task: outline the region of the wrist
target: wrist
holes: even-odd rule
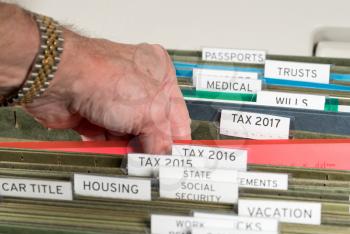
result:
[[[37,52],[38,52],[40,44],[39,32],[35,22],[29,13],[14,5],[0,3],[0,18],[6,19],[0,21],[0,35],[2,35],[0,42],[0,95],[7,95],[20,87],[25,79]]]
[[[76,33],[62,27],[64,42],[63,47],[63,51],[60,57],[60,61],[58,65],[57,70],[54,77],[46,91],[44,93],[43,98],[35,98],[38,99],[45,99],[49,96],[53,96],[57,99],[62,101],[69,105],[76,94],[76,88],[89,73],[90,64],[88,63],[90,55],[86,52],[90,49],[87,48],[90,46],[88,42],[90,39],[83,37]]]

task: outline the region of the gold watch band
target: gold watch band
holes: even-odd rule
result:
[[[44,16],[38,14],[32,13],[33,17],[37,24],[40,34],[40,48],[31,67],[31,69],[22,87],[14,94],[8,97],[4,97],[0,98],[0,106],[17,105],[24,105],[32,102],[34,98],[42,95],[48,87],[51,81],[54,77],[54,75],[57,70],[58,65],[60,61],[60,57],[63,51],[63,42],[64,44],[63,33],[59,24],[50,17]]]

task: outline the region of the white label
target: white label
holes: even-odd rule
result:
[[[338,112],[346,112],[350,113],[350,106],[344,105],[338,105]]]
[[[132,178],[124,177],[126,178],[116,177],[96,176],[92,175],[74,174],[74,190],[76,195],[85,196],[105,198],[120,199],[138,200],[142,200],[151,201],[151,180],[149,179]]]
[[[237,184],[238,172],[234,170],[217,169],[195,168],[170,168],[163,167],[159,168],[159,178],[168,179],[173,179],[186,181],[187,180],[199,180],[205,182],[213,182],[215,181],[231,183]]]
[[[220,161],[203,158],[179,156],[161,155],[137,154],[128,154],[128,174],[131,176],[158,176],[159,167],[195,168],[218,169],[231,169],[230,165],[227,164],[226,161]]]
[[[159,177],[160,197],[165,198],[196,201],[220,203],[237,203],[238,199],[238,195],[237,172],[232,170],[217,170],[182,168],[159,168]]]
[[[258,64],[263,64],[265,63],[266,55],[266,51],[254,50],[230,49],[226,48],[203,48],[202,51],[202,60],[207,61],[213,61],[224,62],[237,63]]]
[[[212,228],[193,228],[191,232],[191,234],[278,234],[278,232],[264,231],[258,231],[260,232],[252,231],[244,231],[231,229],[215,228],[216,229]]]
[[[326,64],[315,64],[311,63],[291,62],[270,60],[266,60],[265,65],[265,75],[264,73],[265,78],[283,79],[285,80],[302,81],[306,82],[323,83],[328,84],[330,75],[330,65]]]
[[[172,155],[180,156],[191,157],[205,158],[212,161],[222,161],[226,163],[226,168],[230,168],[241,171],[246,171],[247,167],[247,150],[239,149],[235,149],[215,147],[202,146],[192,145],[184,145],[176,144],[172,146]]]
[[[258,73],[250,72],[244,72],[225,70],[204,69],[194,68],[193,71],[193,75],[192,79],[193,81],[193,85],[196,86],[198,80],[204,79],[208,81],[206,82],[215,82],[217,79],[222,80],[225,82],[237,79],[245,81],[248,80],[257,80],[258,78]],[[246,85],[244,85],[247,90],[252,90],[254,86],[257,83],[252,83],[249,87]],[[243,89],[236,84],[232,88],[236,90],[241,89]],[[260,84],[260,90],[261,88],[261,82],[259,82]],[[229,87],[225,88],[228,89]]]
[[[204,77],[200,78],[202,79],[197,79],[196,82],[196,90],[203,91],[223,92],[226,93],[256,93],[262,89],[262,81],[260,80],[249,79],[235,78],[220,78]]]
[[[238,177],[238,179],[239,187],[246,188],[268,189],[275,190],[288,190],[288,174],[274,173],[252,172],[239,172]]]
[[[202,218],[197,218],[185,216],[160,215],[159,215],[151,214],[151,234],[185,234],[189,232],[194,228],[233,228],[233,224],[231,220],[227,220],[223,219],[221,220],[217,220]]]
[[[220,127],[220,134],[225,135],[245,138],[256,139],[289,139],[290,120],[289,118],[271,115],[256,113],[246,112],[231,110],[222,110],[221,114]]]
[[[278,107],[284,107],[301,109],[324,110],[325,103],[326,99],[325,96],[313,95],[305,94],[291,93],[279,92],[265,91],[261,91],[257,93],[257,104],[262,105]]]
[[[57,200],[72,200],[73,198],[72,190],[72,186],[71,182],[56,181],[44,180],[28,179],[12,178],[0,178],[0,196],[16,197],[27,198],[44,199]]]
[[[222,214],[218,214],[199,212],[195,212],[194,211],[193,216],[197,218],[204,218],[216,220],[221,219],[227,219],[232,221],[235,230],[243,231],[264,232],[278,233],[279,229],[279,224],[278,220],[274,219],[260,218],[252,217],[248,217],[233,215]]]
[[[308,224],[321,225],[321,203],[302,202],[286,201],[258,200],[254,200],[240,199],[238,203],[238,211],[239,215],[245,216],[267,218],[274,218],[282,222],[293,223]]]

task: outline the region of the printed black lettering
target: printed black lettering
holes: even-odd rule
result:
[[[189,171],[188,170],[184,170],[184,178],[188,178],[189,176]]]
[[[259,54],[258,57],[258,61],[259,63],[263,63],[264,61],[264,55],[263,54]]]
[[[146,168],[148,166],[153,166],[152,163],[152,162],[151,158],[147,158],[145,164]]]
[[[114,193],[117,192],[117,188],[115,183],[111,183],[110,190],[113,194]]]
[[[19,191],[15,183],[14,182],[11,186],[11,191],[15,191],[18,192]]]
[[[209,153],[208,159],[213,160],[215,159],[214,156],[215,155],[215,151],[214,150],[210,150]]]
[[[286,98],[280,97],[276,97],[276,103],[279,104],[285,104],[286,100]]]
[[[282,72],[283,68],[281,67],[277,67],[279,77],[280,76],[282,75]]]
[[[139,191],[138,185],[134,184],[115,183],[111,182],[112,183],[107,182],[97,181],[83,181],[83,186],[84,190],[100,192],[122,193],[132,193],[136,194],[140,192]]]
[[[184,154],[184,156],[188,156],[187,152],[191,149],[185,148],[183,148]]]
[[[232,114],[233,118],[233,122],[236,122],[236,118],[238,114]]]
[[[20,183],[19,184],[19,191],[22,192],[26,192],[26,184]]]
[[[43,193],[45,193],[47,192],[47,189],[48,185],[44,184],[42,184],[40,185],[42,186],[38,185],[39,189],[41,186]]]
[[[302,102],[307,108],[308,104],[308,100],[306,99],[302,99]]]
[[[311,70],[310,69],[305,69],[306,73],[306,77],[312,77],[310,76]]]
[[[256,208],[252,207],[247,207],[249,216],[253,217],[257,215],[255,215],[256,211],[255,212]]]
[[[247,62],[250,62],[251,60],[251,54],[245,54],[245,58],[243,59]]]
[[[246,115],[246,120],[245,124],[251,124],[251,120],[252,116]]]
[[[167,158],[165,160],[165,166],[170,166],[171,162],[171,159]]]
[[[261,126],[261,122],[262,118],[259,116],[257,116],[256,119],[257,120],[255,124],[255,125],[260,126]]]
[[[244,125],[244,119],[242,115],[239,115],[237,122],[238,123],[243,123]]]
[[[277,129],[281,121],[281,119],[277,119],[276,117],[275,121],[276,119],[276,127]]]
[[[229,61],[230,57],[230,53],[226,52],[224,54],[224,61]]]
[[[298,72],[301,70],[291,68],[289,69],[288,67],[288,72],[289,70],[288,75],[290,71],[290,75],[294,77],[298,76]]]
[[[9,184],[7,183],[3,183],[2,185],[2,189],[5,191],[9,191],[9,186],[8,188]]]
[[[155,165],[153,166],[159,166],[160,161],[161,159],[156,157],[154,158],[155,162]]]
[[[273,180],[273,185],[272,186],[273,188],[277,188],[278,186],[278,182],[275,180]]]
[[[91,190],[91,182],[89,181],[85,181],[84,179],[83,184],[83,189],[86,190]]]
[[[207,81],[207,83],[206,87],[209,89],[215,89],[215,82],[213,81]]]
[[[262,208],[260,207],[247,207],[248,212],[249,216],[253,217],[257,217],[278,218],[283,218],[304,219],[311,219],[312,217],[312,210],[308,209],[298,208],[292,209],[294,208],[280,207],[275,208],[267,207]]]
[[[130,193],[130,185],[128,184],[121,184],[119,185],[120,187],[120,192],[125,193]]]
[[[207,51],[206,50],[204,58],[206,59],[210,59],[212,57],[212,53]]]
[[[196,156],[195,150],[191,149],[189,155],[189,156],[193,157]]]
[[[288,68],[284,68],[283,71],[284,72],[283,75],[285,76],[289,76],[290,74],[290,69]]]
[[[261,223],[257,222],[256,224],[255,222],[255,227],[257,231],[262,231]]]
[[[93,182],[92,185],[93,190],[95,191],[99,191],[101,187],[100,185],[101,184],[97,182]]]
[[[138,194],[139,192],[139,186],[135,184],[133,185],[131,185],[131,192],[134,194]]]
[[[260,62],[257,60],[257,57],[258,55],[254,53],[250,55],[253,57],[251,61],[250,62],[256,63]]]
[[[226,54],[228,53],[224,52],[219,52],[215,54],[217,55],[216,56],[218,60],[222,61],[226,61]]]
[[[240,53],[237,55],[238,62],[239,61],[244,61],[244,54]]]
[[[253,232],[253,228],[252,225],[253,227],[252,223],[246,223],[245,225],[245,229],[243,230],[252,230]]]
[[[204,150],[202,150],[198,149],[198,156],[200,157],[204,157],[204,156],[203,153],[204,155]]]
[[[304,75],[304,70],[302,69],[295,69],[298,71],[298,75],[297,76],[301,78],[303,78],[305,74]],[[307,75],[306,76],[307,78]]]
[[[92,184],[98,184],[102,191],[106,192],[110,191],[110,185],[112,184],[108,183],[105,183],[101,182],[103,183],[95,182]]]
[[[186,193],[185,192],[181,193],[179,192],[175,194],[175,196],[176,198],[182,200],[192,200],[199,201],[214,202],[218,202],[221,200],[221,196],[211,195],[204,193],[202,194]]]
[[[139,157],[140,161],[140,165],[143,166],[144,165],[144,161],[145,157]]]
[[[231,56],[230,57],[231,61],[235,59],[233,58],[236,58],[236,53],[232,53],[230,54]]]

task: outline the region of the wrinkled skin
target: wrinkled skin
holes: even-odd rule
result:
[[[177,84],[174,68],[166,51],[161,46],[145,44],[135,45],[120,44],[104,40],[84,38],[65,29],[65,39],[64,52],[55,77],[44,95],[25,107],[27,111],[46,127],[63,129],[72,127],[82,134],[84,139],[113,139],[123,136],[137,136],[146,153],[168,153],[174,139],[190,139],[190,121],[184,101]]]
[[[109,41],[84,37],[67,29],[63,29],[64,41],[64,50],[55,77],[43,95],[24,107],[31,115],[48,128],[73,128],[82,134],[84,139],[92,140],[101,139],[113,139],[123,137],[137,136],[146,153],[168,153],[173,139],[190,139],[190,122],[187,110],[176,81],[175,73],[170,59],[165,50],[157,45],[142,44],[138,45],[131,45],[115,43]],[[15,5],[0,2],[0,96],[6,96],[17,90],[21,85],[26,77],[40,46],[39,33],[36,23],[28,12]]]

